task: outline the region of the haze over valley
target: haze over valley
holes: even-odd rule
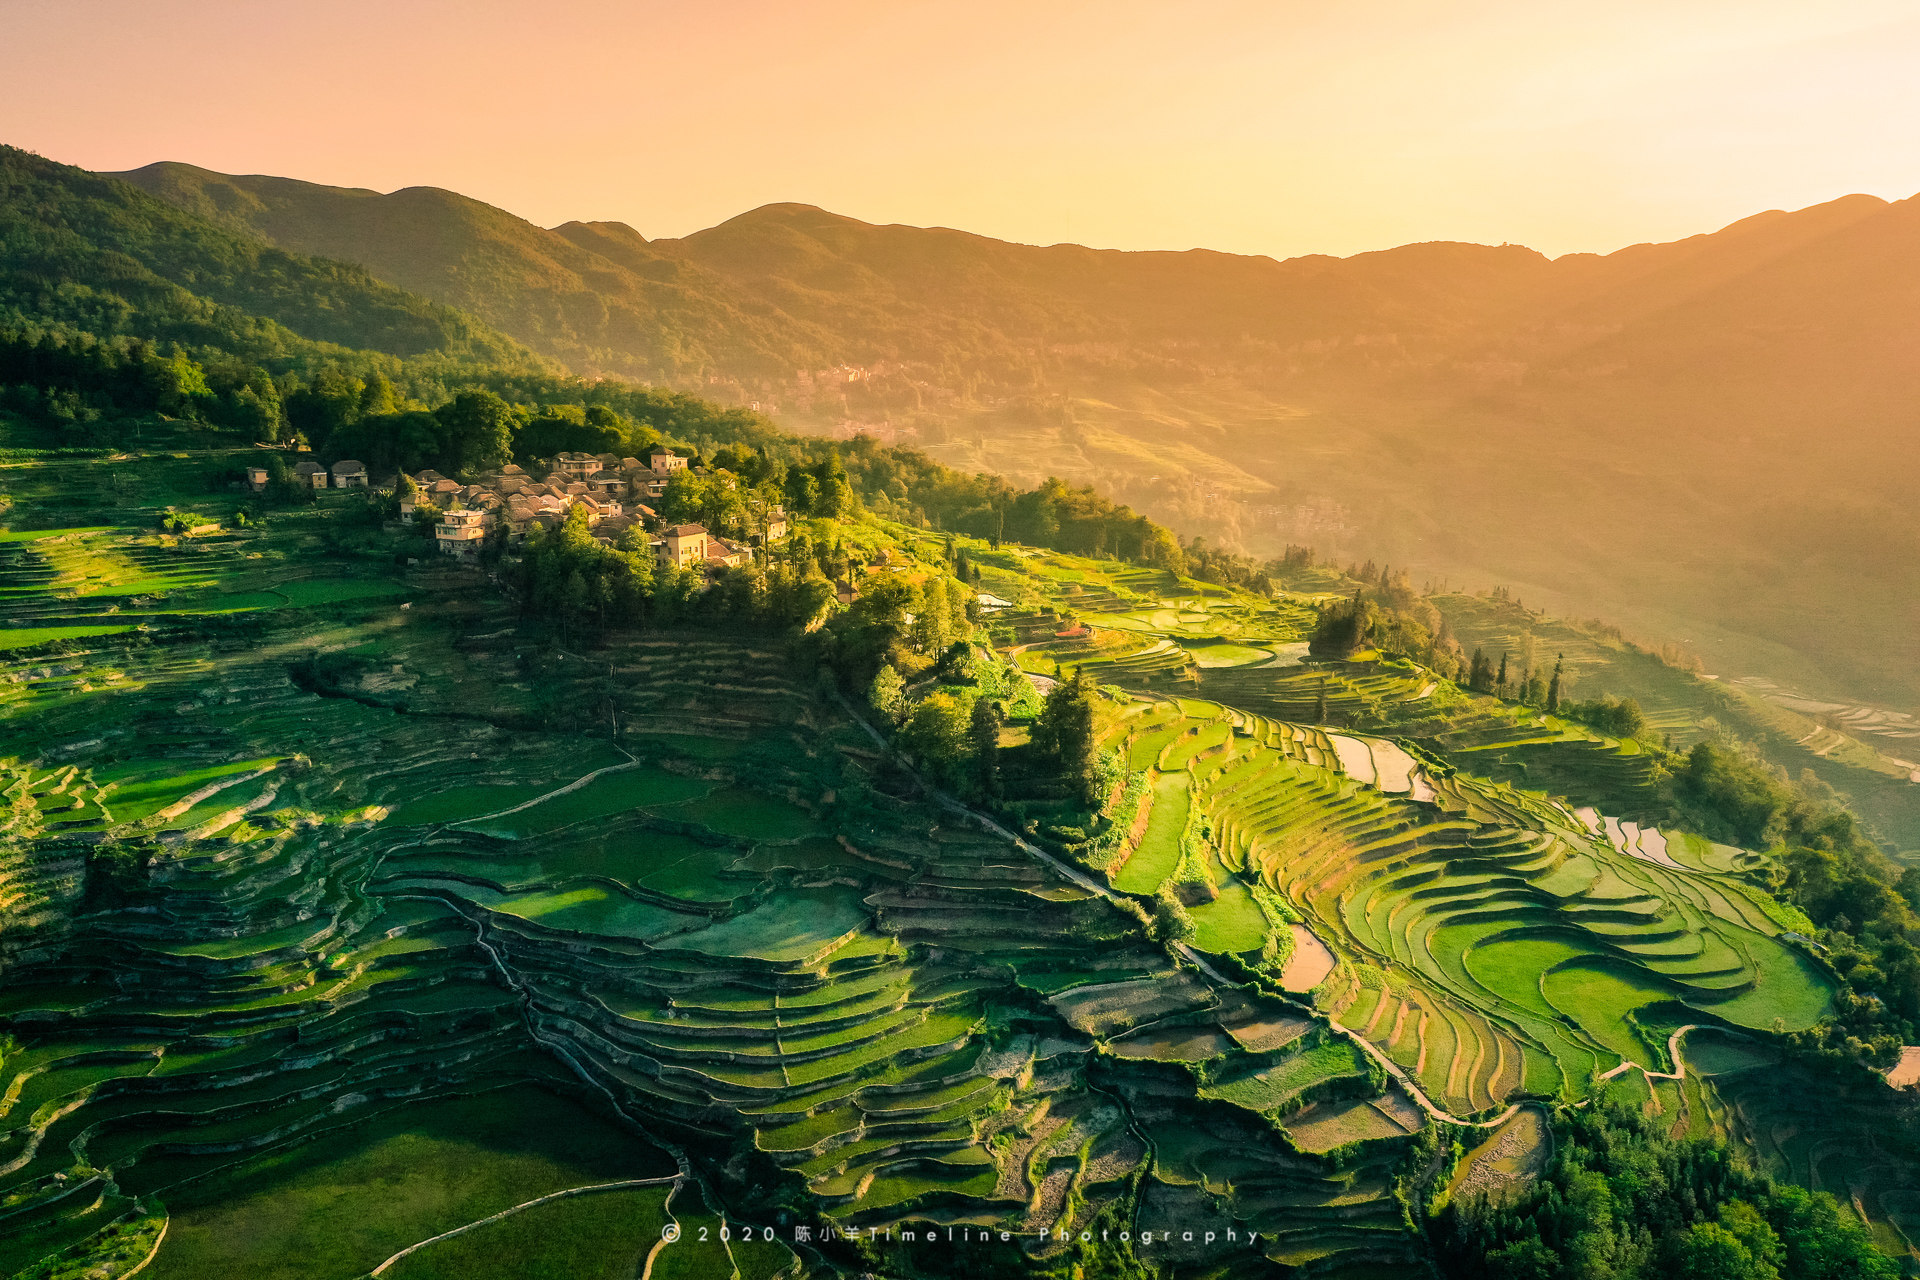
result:
[[[952,230],[870,225],[803,205],[767,205],[680,240],[650,240],[622,223],[567,223],[549,230],[453,192],[413,187],[387,195],[161,163],[120,175],[179,205],[293,250],[360,263],[383,279],[469,312],[581,375],[638,378],[758,407],[783,425],[820,435],[866,432],[1029,485],[1050,474],[1097,486],[1182,532],[1262,556],[1298,543],[1341,562],[1373,559],[1476,590],[1497,584],[1561,613],[1602,616],[1652,641],[1686,644],[1716,673],[1767,678],[1815,698],[1914,711],[1920,699],[1920,530],[1905,469],[1885,464],[1911,449],[1920,403],[1920,203],[1853,195],[1794,212],[1770,211],[1683,241],[1549,259],[1524,247],[1427,242],[1346,258],[1267,259],[1210,252],[1138,253],[1010,244]]]

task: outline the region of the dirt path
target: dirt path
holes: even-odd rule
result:
[[[391,1256],[374,1268],[369,1274],[376,1277],[398,1262],[416,1251],[463,1234],[538,1205],[567,1198],[599,1192],[680,1182],[678,1174],[648,1179],[619,1181],[572,1188],[550,1193],[513,1206],[409,1246]]]
[[[1670,1073],[1653,1071],[1640,1064],[1627,1060],[1597,1077],[1603,1081],[1612,1079],[1629,1070],[1640,1070],[1649,1081],[1660,1079],[1681,1080],[1686,1076],[1685,1067],[1681,1052],[1681,1042],[1686,1033],[1698,1028],[1698,1024],[1687,1024],[1674,1031],[1668,1041],[1668,1056],[1677,1069]]]
[[[632,756],[616,743],[615,748],[628,756],[628,762],[598,769],[554,790],[520,804],[496,812],[445,824],[449,826],[461,826],[511,815],[545,802],[553,798],[578,790],[603,775],[640,767],[642,762]]]

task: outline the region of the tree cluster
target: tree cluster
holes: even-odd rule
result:
[[[1592,700],[1563,703],[1559,708],[1559,714],[1618,738],[1641,739],[1650,737],[1651,728],[1641,707],[1635,699],[1603,695]]]
[[[635,526],[610,546],[591,535],[585,508],[575,506],[556,527],[533,526],[505,572],[515,586],[523,608],[558,621],[563,629],[690,625],[720,625],[767,634],[802,633],[817,625],[833,601],[833,589],[814,561],[778,556],[768,564],[721,568],[707,584],[700,572],[656,563],[647,535]]]
[[[0,415],[9,414],[56,433],[60,443],[87,446],[125,442],[143,427],[165,418],[246,433],[251,439],[277,440],[284,417],[278,386],[265,369],[233,359],[215,359],[204,365],[176,347],[166,348],[138,338],[102,337],[66,329],[23,328],[0,331]]]
[[[1670,1138],[1670,1121],[1644,1116],[1637,1107],[1603,1097],[1587,1110],[1563,1109],[1554,1125],[1555,1153],[1547,1174],[1514,1198],[1477,1197],[1449,1204],[1433,1221],[1433,1236],[1446,1274],[1476,1280],[1890,1280],[1900,1273],[1893,1262],[1876,1251],[1867,1232],[1844,1214],[1832,1196],[1774,1182],[1743,1167],[1724,1139]]]
[[[1031,738],[1034,752],[1054,765],[1078,801],[1090,808],[1097,806],[1114,780],[1103,773],[1096,740],[1094,689],[1082,670],[1076,670],[1071,678],[1058,681],[1048,693],[1041,713],[1034,726]]]
[[[1408,658],[1426,666],[1445,679],[1471,679],[1470,665],[1438,609],[1414,592],[1404,574],[1384,587],[1356,590],[1352,597],[1322,608],[1310,641],[1310,652],[1319,657],[1344,659],[1365,648]]]

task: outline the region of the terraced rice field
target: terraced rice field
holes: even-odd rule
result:
[[[12,1046],[0,1054],[0,1183],[15,1263],[76,1242],[156,1196],[172,1217],[150,1274],[194,1277],[360,1274],[402,1249],[554,1191],[619,1179],[666,1177],[666,1184],[546,1202],[411,1252],[383,1275],[457,1275],[483,1257],[587,1275],[632,1273],[666,1221],[719,1223],[726,1164],[743,1150],[809,1206],[816,1224],[854,1228],[955,1221],[1072,1229],[1141,1201],[1161,1213],[1220,1170],[1200,1151],[1147,1167],[1149,1135],[1174,1130],[1237,1160],[1235,1223],[1272,1235],[1273,1255],[1365,1263],[1413,1258],[1387,1175],[1406,1132],[1382,1130],[1361,1174],[1292,1151],[1242,1105],[1201,1094],[1199,1080],[1269,1072],[1302,1097],[1330,1079],[1361,1096],[1380,1088],[1348,1055],[1332,1062],[1311,1016],[1177,963],[1107,904],[1004,842],[913,796],[876,789],[862,732],[787,676],[779,653],[705,636],[642,636],[612,654],[621,694],[619,742],[566,728],[601,695],[552,657],[530,697],[510,619],[463,595],[413,588],[404,628],[384,596],[362,596],[358,620],[297,623],[285,642],[87,651],[65,656],[58,689],[34,690],[10,725],[9,956],[0,1009]],[[320,643],[363,654],[379,682],[321,697],[288,678],[289,661]],[[1269,922],[1238,882],[1196,913],[1212,946],[1257,949]],[[93,849],[136,849],[143,870],[78,918]],[[1167,761],[1203,769],[1233,735],[1218,715],[1165,743]],[[794,1264],[782,1245],[734,1246],[733,1265],[771,1277]],[[712,1275],[713,1254],[657,1252],[651,1275]],[[355,696],[364,689],[405,689],[407,715]],[[1328,1239],[1310,1227],[1335,1210],[1348,1225]]]
[[[1223,709],[1188,700],[1132,719],[1131,758],[1180,768],[1156,775],[1154,810],[1138,848],[1113,878],[1116,889],[1149,894],[1171,875],[1168,831],[1204,818],[1227,882],[1238,892],[1256,884],[1283,897],[1342,968],[1318,995],[1324,1006],[1421,1082],[1435,1102],[1466,1115],[1524,1096],[1587,1097],[1594,1077],[1625,1062],[1662,1072],[1665,1029],[1693,1020],[1757,1029],[1810,1027],[1827,1010],[1832,982],[1812,959],[1785,940],[1775,905],[1745,877],[1739,852],[1675,841],[1685,860],[1649,857],[1658,835],[1432,764],[1393,743],[1235,713],[1229,737],[1219,739]],[[1287,987],[1310,985],[1299,972]]]
[[[366,1275],[412,1278],[492,1273],[673,1277],[911,1270],[909,1256],[877,1246],[797,1253],[766,1239],[700,1251],[697,1233],[772,1217],[845,1233],[987,1227],[1025,1234],[1027,1255],[1076,1266],[1050,1230],[1259,1231],[1261,1244],[1227,1273],[1277,1265],[1359,1278],[1423,1265],[1394,1186],[1430,1107],[1485,1120],[1519,1099],[1585,1100],[1603,1075],[1692,1133],[1732,1129],[1787,1177],[1849,1190],[1891,1241],[1920,1211],[1903,1132],[1872,1132],[1869,1099],[1799,1097],[1766,1036],[1822,1017],[1832,990],[1823,965],[1783,937],[1801,923],[1758,888],[1759,856],[1662,828],[1646,810],[1650,761],[1629,744],[1446,688],[1411,663],[1300,663],[1310,610],[1105,562],[981,547],[981,560],[1054,608],[1008,621],[1029,671],[1077,666],[1139,696],[1101,713],[1108,747],[1147,783],[1122,849],[1078,879],[915,787],[775,644],[705,633],[616,636],[588,661],[539,639],[469,580],[436,568],[399,577],[367,560],[302,577],[285,554],[307,526],[179,548],[108,525],[0,544],[35,626],[68,626],[116,588],[166,589],[134,609],[147,633],[75,635],[63,651],[0,660],[0,1274],[121,1223],[134,1240],[165,1237],[144,1276]],[[1183,947],[1154,942],[1124,900],[1154,912],[1162,892],[1180,899],[1195,928]],[[1467,1166],[1525,1164],[1524,1109]],[[1155,1261],[1207,1274],[1230,1264],[1181,1240]],[[337,685],[293,678],[315,652],[345,655]],[[1688,1071],[1671,1080],[1667,1036],[1684,1023]]]

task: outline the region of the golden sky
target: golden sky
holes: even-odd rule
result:
[[[1794,208],[1858,191],[1899,199],[1920,191],[1920,6],[1908,1],[1661,0],[1445,2],[971,0],[967,3],[582,0],[329,0],[325,3],[0,0],[0,140],[91,169],[123,169],[161,159],[387,191],[412,184],[450,187],[549,226],[574,218],[625,220],[650,237],[682,235],[770,201],[804,201],[870,221],[952,226],[1022,242],[1342,255],[1417,240],[1517,241],[1554,254],[1692,235],[1771,207]]]

